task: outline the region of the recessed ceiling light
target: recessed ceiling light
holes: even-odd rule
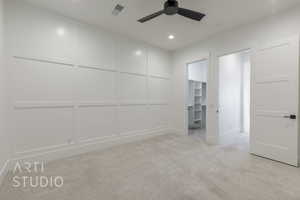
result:
[[[169,34],[168,39],[172,40],[176,37],[174,35],[170,35]]]
[[[56,31],[59,36],[64,36],[65,32],[64,28],[58,28]]]
[[[137,50],[136,52],[135,50],[135,55],[137,56],[141,56],[142,55],[142,51],[141,50]]]

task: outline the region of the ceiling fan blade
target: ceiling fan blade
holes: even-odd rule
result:
[[[161,11],[157,12],[145,17],[138,20],[139,22],[143,23],[150,20],[163,14],[164,12],[162,9]]]
[[[207,16],[206,15],[199,12],[193,11],[188,9],[180,8],[178,10],[178,14],[183,16],[194,20],[201,21],[203,17]]]

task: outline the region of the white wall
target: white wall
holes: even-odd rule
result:
[[[198,61],[188,64],[188,79],[191,80],[203,82],[207,82],[207,72],[208,60],[200,60],[202,61]]]
[[[173,83],[174,81],[173,98],[173,125],[179,132],[184,133],[185,127],[184,117],[186,116],[184,107],[185,93],[185,64],[211,55],[209,71],[208,72],[208,103],[209,101],[208,110],[208,139],[213,142],[216,142],[218,137],[217,132],[217,126],[215,126],[217,119],[216,111],[217,107],[217,58],[219,55],[244,49],[251,48],[258,44],[270,41],[279,40],[300,33],[300,7],[296,7],[291,10],[273,16],[254,23],[238,27],[232,30],[215,35],[201,42],[201,41],[193,45],[177,51],[174,53],[173,70]]]
[[[170,53],[149,45],[101,30],[95,27],[77,22],[72,20],[16,0],[7,0],[6,5],[6,21],[9,40],[8,58],[12,77],[10,83],[12,94],[11,111],[13,115],[12,120],[13,127],[14,149],[14,158],[22,158],[52,152],[61,156],[66,153],[58,153],[68,148],[77,148],[95,144],[101,147],[107,141],[134,137],[144,134],[149,135],[169,131],[169,118],[170,76],[171,72],[170,63]]]
[[[250,89],[251,82],[250,77],[251,79],[251,73],[250,68],[251,70],[250,56],[250,52],[245,52],[243,55],[242,59],[242,63],[243,67],[242,68],[243,72],[242,77],[242,86],[243,84],[242,99],[243,103],[242,104],[242,121],[243,119],[242,127],[242,131],[249,134],[250,130],[250,95],[251,87]]]
[[[9,158],[10,148],[8,136],[6,129],[6,116],[7,118],[6,107],[7,98],[6,91],[6,82],[5,78],[7,74],[6,73],[4,58],[4,40],[3,19],[3,2],[4,1],[0,0],[0,184],[5,172],[6,165]]]
[[[219,60],[219,128],[220,134],[228,134],[241,131],[242,119],[242,67],[243,69],[242,54],[237,52],[236,54],[232,54],[220,57]]]

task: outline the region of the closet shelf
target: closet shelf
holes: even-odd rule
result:
[[[190,80],[189,85],[189,96],[190,102],[192,105],[193,106],[192,109],[189,109],[189,116],[190,116],[189,120],[189,125],[191,126],[195,125],[199,125],[199,128],[203,128],[205,127],[206,119],[206,108],[203,104],[205,103],[206,105],[206,83],[192,80]]]

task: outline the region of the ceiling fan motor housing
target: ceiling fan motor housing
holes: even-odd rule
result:
[[[166,15],[172,15],[177,14],[179,8],[178,6],[178,2],[174,0],[169,0],[165,2],[164,7],[164,11]]]

